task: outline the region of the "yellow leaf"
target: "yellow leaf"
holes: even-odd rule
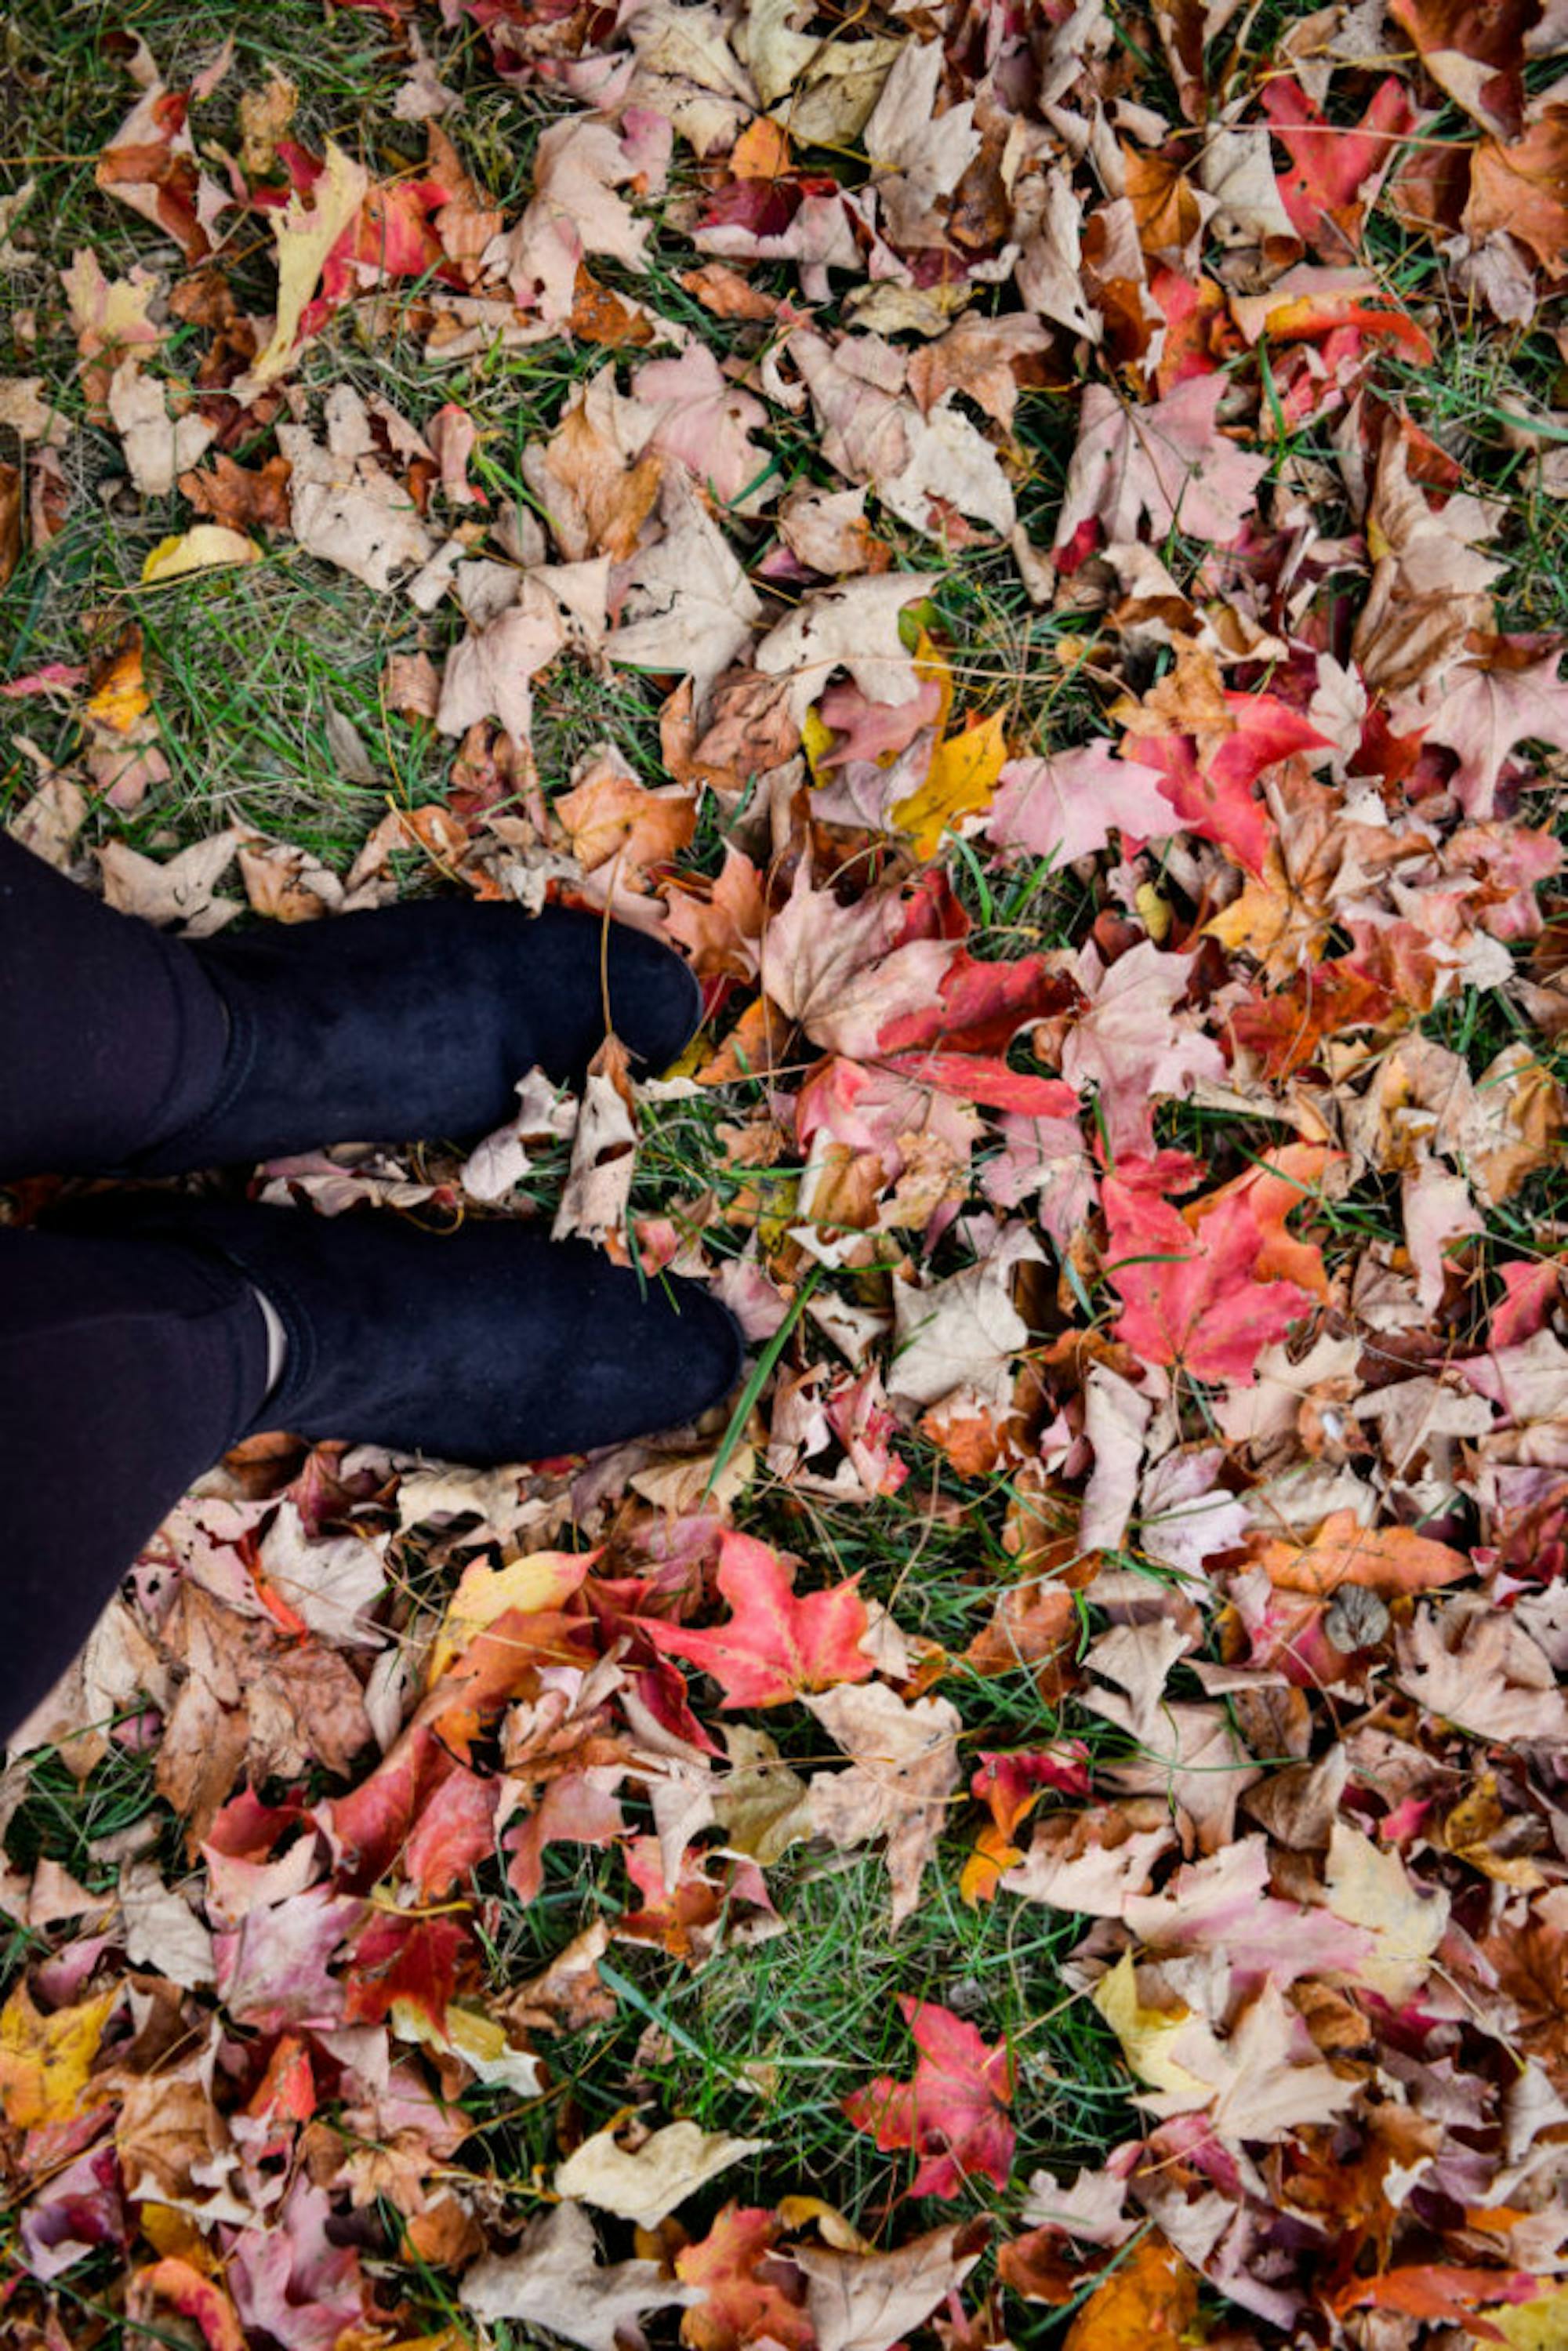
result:
[[[1195,2105],[1207,2104],[1214,2096],[1214,2085],[1202,2080],[1176,2059],[1169,2045],[1188,2022],[1190,2012],[1186,2007],[1173,2012],[1144,2007],[1139,2001],[1134,1959],[1128,1951],[1092,1991],[1091,1999],[1119,2040],[1129,2065],[1140,2080],[1157,2091],[1172,2094]]]
[[[821,764],[836,741],[835,731],[823,721],[817,707],[813,705],[806,711],[801,726],[801,744],[814,784],[821,785],[827,779]]]
[[[941,703],[934,723],[938,737],[946,733],[950,720],[954,694],[954,683],[950,666],[946,657],[925,628],[920,627],[914,650],[914,657],[916,673],[923,682],[936,681],[941,690]]]
[[[925,781],[912,794],[894,804],[890,813],[894,825],[910,834],[917,854],[925,859],[934,855],[946,830],[961,817],[988,810],[1008,753],[1002,719],[994,716],[937,745]]]
[[[123,735],[135,726],[152,706],[144,681],[142,643],[138,631],[116,654],[99,679],[86,705],[89,716]]]
[[[1511,2346],[1511,2351],[1568,2351],[1568,2284],[1560,2284],[1552,2291],[1523,2304],[1490,2305],[1479,2314]]]
[[[180,2258],[205,2274],[216,2274],[220,2264],[197,2223],[185,2211],[150,2199],[137,2205],[137,2221],[141,2231],[161,2257]]]
[[[0,2113],[20,2129],[68,2119],[76,2114],[109,2015],[120,1995],[114,1988],[74,2006],[42,2013],[35,2005],[25,1983],[20,1983],[0,2011]]]
[[[325,169],[309,192],[309,203],[296,192],[283,210],[272,215],[278,253],[278,291],[274,333],[242,384],[234,387],[235,393],[246,400],[287,371],[294,356],[302,314],[314,294],[325,261],[340,236],[357,216],[371,185],[366,172],[330,141],[325,150]]]
[[[872,2241],[862,2236],[839,2210],[818,2197],[802,2194],[786,2196],[777,2207],[777,2217],[785,2232],[795,2233],[814,2223],[827,2244],[842,2252],[870,2252],[873,2249]]]
[[[1140,884],[1135,893],[1136,910],[1150,937],[1156,946],[1163,945],[1171,929],[1173,917],[1170,904],[1150,883]]]
[[[466,1568],[454,1591],[447,1613],[433,1647],[428,1679],[432,1687],[480,1633],[510,1610],[531,1614],[560,1607],[582,1582],[597,1554],[541,1553],[527,1555],[497,1571],[478,1561]]]
[[[157,584],[211,569],[260,561],[263,549],[242,532],[222,525],[203,522],[182,534],[163,539],[151,551],[143,565],[141,578],[144,584]]]

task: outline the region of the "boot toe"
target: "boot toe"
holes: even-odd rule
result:
[[[691,967],[673,950],[653,938],[620,925],[611,932],[608,970],[610,1012],[617,1032],[646,1075],[658,1075],[678,1058],[702,1023],[702,990]]]

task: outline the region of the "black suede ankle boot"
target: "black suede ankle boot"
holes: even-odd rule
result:
[[[725,1398],[738,1379],[745,1344],[734,1318],[699,1284],[666,1276],[641,1282],[585,1244],[550,1242],[543,1233],[507,1220],[471,1221],[448,1235],[431,1234],[386,1215],[356,1213],[330,1219],[290,1209],[167,1198],[99,1198],[54,1220],[56,1229],[120,1236],[126,1246],[178,1244],[198,1260],[236,1270],[273,1306],[287,1333],[287,1356],[278,1383],[231,1441],[263,1429],[284,1429],[308,1438],[340,1438],[483,1465],[569,1453],[680,1425]]]
[[[656,1073],[678,1055],[700,1020],[700,988],[681,958],[646,935],[579,911],[549,906],[532,917],[517,906],[433,900],[192,945],[190,951],[220,998],[229,1023],[228,1049],[215,1096],[198,1118],[129,1161],[132,1172],[154,1175],[251,1161],[342,1141],[378,1143],[477,1134],[501,1123],[514,1108],[516,1081],[537,1063],[556,1080],[579,1080],[606,1033],[605,1012],[643,1072]]]
[[[605,1033],[605,1012],[643,1071],[657,1072],[678,1054],[699,1023],[701,993],[685,963],[653,938],[585,913],[442,899],[192,943],[112,912],[0,833],[0,1176],[112,1171],[165,1176],[350,1142],[477,1136],[511,1114],[517,1081],[537,1063],[558,1080],[579,1079]]]

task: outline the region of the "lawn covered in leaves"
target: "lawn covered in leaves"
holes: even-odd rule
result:
[[[1568,549],[1568,31],[1559,0],[1279,6],[547,0],[45,7],[1,16],[0,819],[86,888],[172,926],[317,920],[432,891],[591,906],[672,942],[705,984],[704,1030],[674,1072],[630,1074],[610,1050],[579,1105],[525,1071],[507,1130],[203,1177],[318,1215],[549,1217],[643,1270],[710,1280],[752,1342],[745,1389],[712,1423],[588,1458],[490,1472],[276,1436],[242,1447],[177,1509],[0,1777],[0,2330],[17,2350],[409,2351],[558,2339],[593,2351],[845,2351],[1560,2345],[1568,2339],[1568,1359],[1561,1216],[1568,917],[1555,831],[1568,724],[1559,665]],[[0,1196],[26,1222],[59,1187],[47,1178]]]

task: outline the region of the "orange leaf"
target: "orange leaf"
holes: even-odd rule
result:
[[[1472,1572],[1469,1556],[1397,1524],[1369,1530],[1360,1525],[1353,1510],[1333,1512],[1305,1545],[1281,1539],[1265,1542],[1255,1555],[1276,1588],[1325,1597],[1348,1583],[1385,1593],[1422,1592],[1452,1583]]]
[[[756,118],[737,139],[728,162],[735,177],[744,180],[774,180],[783,175],[789,169],[790,154],[789,138],[780,126],[765,115]]]
[[[1079,2312],[1064,2340],[1063,2351],[1164,2351],[1184,2335],[1197,2315],[1198,2274],[1162,2236],[1153,2232],[1136,2244],[1126,2260],[1113,2270]]]
[[[722,1540],[718,1588],[732,1608],[729,1623],[713,1630],[695,1630],[651,1618],[643,1626],[660,1651],[687,1659],[717,1680],[725,1690],[723,1708],[777,1706],[803,1692],[869,1678],[873,1663],[859,1646],[870,1622],[854,1577],[827,1591],[798,1597],[792,1590],[797,1562],[751,1538],[727,1531]]]
[[[684,2314],[680,2339],[694,2351],[737,2351],[762,2336],[789,2351],[804,2351],[816,2340],[810,2317],[795,2296],[800,2292],[798,2275],[787,2262],[768,2260],[780,2231],[777,2215],[761,2208],[743,2208],[731,2200],[716,2216],[706,2238],[683,2249],[675,2257],[675,2273],[684,2284],[700,2286],[707,2298]]]
[[[1399,2312],[1407,2316],[1442,2321],[1463,2328],[1487,2342],[1506,2340],[1500,2330],[1478,2315],[1478,2305],[1528,2302],[1540,2292],[1540,2282],[1533,2274],[1471,2267],[1422,2264],[1392,2270],[1374,2279],[1354,2282],[1334,2299],[1336,2314],[1366,2307]]]

